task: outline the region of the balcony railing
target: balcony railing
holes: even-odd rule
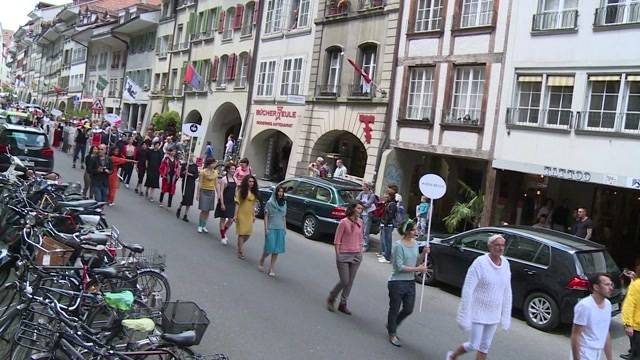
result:
[[[248,21],[250,22],[243,22],[241,30],[241,36],[244,36],[252,34],[253,26],[252,22]]]
[[[375,97],[375,93],[376,89],[375,85],[372,84],[368,87],[361,84],[354,84],[350,86],[349,91],[349,96],[355,98],[362,98],[371,99]]]
[[[325,9],[325,17],[329,17],[347,15],[349,11],[349,2],[341,2],[338,0],[328,0]]]
[[[191,44],[187,41],[185,42],[181,42],[183,43],[177,44],[179,45],[178,50],[180,51],[184,51],[189,49],[189,44]]]
[[[481,27],[489,26],[493,25],[493,20],[496,15],[494,9],[487,9],[489,10],[474,12],[476,13],[463,14],[465,13],[459,15],[458,29],[467,29]]]
[[[430,107],[425,107],[420,109],[414,108],[413,110],[407,109],[404,120],[417,121],[422,121],[429,124],[434,124],[435,114],[434,109]]]
[[[156,50],[155,55],[160,58],[164,58],[167,57],[167,49],[158,49],[160,50]]]
[[[453,109],[448,111],[444,110],[441,122],[444,125],[451,125],[456,126],[471,127],[482,128],[484,124],[484,114],[482,111],[475,109]]]
[[[546,12],[533,15],[532,32],[562,30],[573,30],[577,29],[578,10],[563,10],[565,11]]]
[[[318,85],[316,88],[316,96],[319,97],[327,97],[336,98],[340,96],[340,92],[341,88],[340,85],[337,85],[330,84],[326,85]]]
[[[436,18],[422,19],[416,19],[415,23],[414,32],[420,32],[439,31],[443,30],[443,20],[441,16]]]
[[[618,4],[612,4],[596,9],[594,21],[594,26],[608,26],[613,25],[636,24],[640,24],[640,3],[636,2],[627,4],[622,3]]]
[[[578,130],[587,131],[602,132],[621,133],[635,135],[640,135],[640,112],[633,112],[617,113],[609,111],[588,111],[581,116],[577,127]]]
[[[181,8],[193,5],[195,5],[195,0],[178,0],[176,6],[178,7],[176,8]]]
[[[226,29],[228,30],[224,30],[223,33],[222,40],[228,40],[232,39],[233,35],[233,29]]]
[[[526,127],[550,129],[559,129],[569,131],[573,126],[576,115],[573,111],[566,109],[548,109],[526,108],[507,108],[506,126],[509,128],[516,127]]]
[[[380,8],[384,7],[386,4],[386,0],[358,0],[358,11],[362,11]]]
[[[181,88],[171,89],[165,92],[166,95],[173,97],[179,97],[183,96],[183,91],[182,86]]]

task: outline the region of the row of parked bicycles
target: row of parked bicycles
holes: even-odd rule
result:
[[[22,360],[51,359],[71,360],[100,359],[176,359],[223,360],[229,358],[222,354],[204,355],[194,352],[191,347],[199,345],[209,324],[206,312],[192,301],[171,301],[171,288],[165,273],[165,256],[142,246],[123,241],[117,228],[108,224],[102,209],[105,204],[83,199],[78,184],[60,184],[34,174],[22,174],[15,169],[21,164],[18,158],[12,158],[10,169],[0,175],[0,284],[4,284],[0,290],[0,359]]]

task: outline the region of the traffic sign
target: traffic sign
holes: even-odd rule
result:
[[[100,111],[104,109],[102,101],[102,99],[98,98],[96,99],[95,99],[92,106],[92,110],[96,111]]]

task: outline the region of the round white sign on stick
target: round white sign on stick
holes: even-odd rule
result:
[[[446,192],[446,184],[444,180],[440,176],[433,174],[426,174],[420,178],[419,183],[419,187],[423,195],[424,195],[431,199],[439,199],[443,197]]]

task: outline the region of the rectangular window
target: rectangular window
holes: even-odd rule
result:
[[[310,7],[310,0],[292,0],[290,9],[289,14],[289,30],[300,28],[305,28],[309,25]]]
[[[463,0],[462,7],[462,13],[460,27],[463,28],[485,26],[491,24],[493,11],[493,0]]]
[[[567,76],[547,76],[547,104],[546,125],[551,126],[568,127],[570,124],[572,116],[572,111],[571,111],[573,91],[574,78]]]
[[[587,119],[586,127],[591,129],[608,130],[613,130],[615,125],[616,119],[617,104],[620,90],[620,75],[611,75],[609,76],[589,76],[590,88],[589,109]]]
[[[284,59],[281,80],[280,96],[295,95],[302,95],[302,88],[301,84],[302,78],[303,58],[290,58]]]
[[[283,4],[283,0],[269,0],[267,4],[267,8],[265,24],[265,34],[268,34],[280,32],[282,29],[282,18]]]
[[[628,75],[627,78],[628,92],[626,102],[626,111],[624,115],[624,131],[632,131],[636,133],[640,130],[640,75]]]
[[[466,66],[457,68],[455,77],[453,103],[452,110],[449,122],[464,124],[478,125],[481,121],[481,109],[483,97],[484,85],[484,66]]]
[[[273,95],[273,85],[275,74],[276,60],[260,61],[258,77],[257,96],[269,97]]]
[[[361,48],[361,60],[360,65],[363,72],[367,74],[372,81],[375,75],[376,67],[376,63],[377,47],[373,46],[369,46]],[[358,83],[363,94],[369,94],[371,91],[371,84],[366,83],[362,76],[357,75],[359,79]]]
[[[517,122],[527,124],[537,124],[539,119],[541,94],[542,88],[542,76],[534,75],[535,76],[528,75],[518,76],[518,113]]]
[[[441,25],[442,27],[442,0],[418,0],[416,8],[415,26],[414,31],[419,32],[442,30]]]
[[[423,68],[412,68],[410,71],[406,117],[407,119],[422,120],[432,120],[433,82],[434,84],[434,69],[431,67],[425,67]]]
[[[606,25],[626,24],[633,23],[640,23],[640,1],[636,0],[601,0],[602,7],[601,7],[596,10],[595,25],[601,26]]]
[[[575,28],[577,25],[577,10],[578,0],[539,0],[538,11],[534,18],[533,30],[545,30],[566,29]]]
[[[236,86],[240,88],[244,88],[246,86],[249,67],[249,57],[246,53],[240,55],[238,62],[238,72],[236,76]]]
[[[341,56],[341,50],[334,50],[329,52],[328,57],[328,62],[327,83],[326,81],[327,87],[326,91],[333,93],[338,93],[340,80]]]

